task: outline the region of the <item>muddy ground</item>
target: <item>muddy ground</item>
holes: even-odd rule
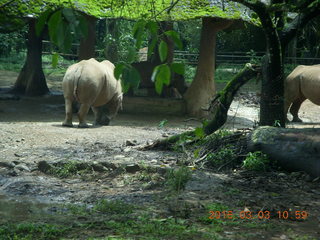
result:
[[[201,226],[202,232],[208,229],[210,225],[203,226],[200,218],[209,219],[210,204],[220,204],[237,216],[244,210],[251,210],[255,215],[238,224],[231,224],[232,220],[225,219],[217,224],[222,228],[217,233],[217,239],[320,239],[320,195],[319,180],[310,178],[302,173],[273,172],[261,173],[249,172],[239,168],[232,171],[219,172],[214,169],[200,169],[196,166],[192,171],[192,177],[183,191],[171,196],[164,184],[167,170],[178,166],[185,160],[193,158],[192,154],[168,151],[140,151],[137,146],[151,143],[159,138],[166,137],[188,130],[201,125],[199,121],[180,116],[152,115],[131,115],[122,112],[112,121],[110,126],[87,128],[89,129],[67,128],[61,126],[64,116],[64,105],[60,90],[59,77],[49,77],[49,87],[56,93],[40,98],[23,97],[18,100],[0,100],[0,225],[9,222],[42,221],[72,224],[72,218],[67,220],[56,213],[62,204],[83,204],[91,206],[101,199],[122,201],[147,209],[152,209],[154,217],[185,219],[189,225]],[[258,120],[258,105],[255,96],[257,92],[244,89],[231,106],[228,122],[225,128],[234,130],[238,128],[253,128]],[[320,108],[307,101],[299,112],[305,123],[290,127],[317,127],[320,120]],[[103,235],[100,230],[85,231],[72,235],[74,239],[86,239],[90,237],[106,237],[115,233],[110,229],[104,229]],[[5,88],[14,82],[17,73],[1,71],[0,78],[0,87]],[[55,167],[74,163],[78,164],[75,173],[51,171]],[[270,211],[271,219],[258,220],[256,214],[260,211]],[[297,211],[305,211],[309,216],[305,219],[298,219]],[[278,211],[290,213],[289,217],[280,219]],[[163,127],[159,127],[159,123],[166,118],[167,124]],[[177,236],[162,239],[185,239]],[[117,234],[117,236],[126,237],[126,235]],[[53,220],[46,220],[50,215]],[[88,121],[92,121],[92,114]]]

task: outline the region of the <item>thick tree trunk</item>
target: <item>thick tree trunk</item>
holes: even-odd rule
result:
[[[265,18],[264,28],[266,36],[267,50],[266,56],[262,59],[263,75],[261,89],[260,116],[260,125],[278,126],[285,127],[286,118],[284,112],[284,82],[283,63],[282,50],[280,41],[277,29],[273,27],[271,18]]]
[[[88,29],[88,33],[86,37],[80,41],[78,56],[79,61],[81,60],[85,60],[96,57],[95,56],[95,49],[96,29],[96,23],[97,19],[93,17],[86,15],[85,14],[86,21],[87,19]]]
[[[215,60],[216,34],[217,32],[226,28],[231,25],[232,21],[228,20],[219,20],[212,18],[207,17],[202,19],[202,25],[200,45],[200,50],[198,64],[196,74],[194,79],[184,96],[187,106],[187,114],[194,116],[203,116],[207,114],[202,108],[207,107],[210,100],[215,93],[216,90],[214,82]]]
[[[12,93],[23,94],[30,96],[37,96],[45,94],[49,92],[49,90],[47,86],[46,81],[42,68],[42,36],[37,36],[35,30],[36,19],[31,19],[29,22],[29,28],[27,46],[27,56],[26,61],[18,77],[12,90],[11,91]]]

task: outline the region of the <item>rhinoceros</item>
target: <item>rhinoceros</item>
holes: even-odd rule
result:
[[[79,124],[80,129],[88,127],[86,120],[87,113],[91,107],[95,115],[95,120],[94,125],[109,125],[110,120],[117,114],[118,110],[122,108],[122,100],[123,96],[122,91],[121,82],[114,77],[114,70],[115,66],[109,61],[107,60],[99,62],[92,58],[88,60],[83,60],[78,63],[71,65],[67,70],[62,82],[65,104],[66,117],[62,125],[72,127],[72,103],[75,101],[81,104],[78,112]]]
[[[308,98],[314,104],[320,105],[320,65],[315,65],[309,66],[303,65],[299,65],[289,74],[285,81],[285,114],[287,114],[290,106],[290,112],[293,117],[293,122],[303,122],[298,116],[298,112],[302,103]]]

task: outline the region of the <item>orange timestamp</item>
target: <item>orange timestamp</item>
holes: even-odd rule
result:
[[[255,212],[251,211],[242,211],[235,213],[236,212],[229,210],[231,211],[209,211],[210,216],[208,218],[212,220],[215,219],[231,219],[235,218],[246,219],[269,219],[273,218],[282,219],[287,220],[285,219],[296,220],[303,220],[307,219],[309,215],[307,211],[292,211],[288,210],[272,212],[268,211],[269,210]]]

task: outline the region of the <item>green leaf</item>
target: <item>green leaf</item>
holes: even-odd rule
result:
[[[49,19],[48,24],[49,30],[49,34],[51,41],[57,45],[58,39],[57,32],[58,27],[60,26],[62,22],[62,17],[61,12],[60,10],[52,14],[52,15]]]
[[[160,41],[162,42],[160,42],[158,50],[159,50],[159,54],[161,62],[164,62],[166,60],[168,51],[168,47],[166,42],[162,40]]]
[[[159,81],[155,81],[155,88],[156,92],[160,95],[162,92],[163,86],[163,82]]]
[[[171,72],[169,66],[167,64],[163,64],[161,65],[160,66],[156,77],[156,81],[162,81],[162,83],[168,86],[170,84]]]
[[[147,23],[143,20],[138,20],[140,21],[137,21],[133,27],[133,34],[134,38],[137,38],[137,36],[136,36],[141,29],[143,30],[145,28],[146,24]]]
[[[161,64],[163,65],[158,65],[153,71],[152,78],[151,78],[155,83],[155,88],[156,92],[160,95],[162,91],[164,83],[166,85],[170,85],[171,73],[169,66],[166,64]]]
[[[183,75],[184,75],[185,71],[185,65],[182,63],[172,63],[171,66],[172,71],[173,71],[178,74]]]
[[[130,63],[134,62],[136,60],[137,54],[136,48],[132,46],[131,45],[128,49],[128,56],[127,61]]]
[[[155,48],[158,41],[158,39],[156,36],[152,38],[151,42],[148,46],[148,50],[147,55],[149,57],[153,54],[154,50],[154,48]]]
[[[171,38],[176,46],[181,50],[182,50],[183,46],[182,41],[180,39],[179,35],[176,31],[170,30],[163,33],[165,34],[165,35]]]
[[[124,65],[122,73],[122,81],[121,81],[123,89],[123,92],[127,92],[130,88],[131,87],[134,89],[138,88],[141,78],[140,73],[133,67],[129,65]]]
[[[158,72],[160,65],[159,65],[155,67],[152,73],[151,79],[154,83],[155,82],[157,74],[158,74]]]
[[[158,33],[159,25],[155,22],[150,21],[146,24],[146,28],[149,29],[149,30],[152,36],[153,35],[157,35]]]
[[[120,63],[116,65],[114,71],[114,75],[117,80],[119,80],[119,79],[122,74],[125,67],[125,64],[124,63]]]
[[[84,16],[81,15],[79,16],[78,17],[79,22],[76,27],[77,33],[81,36],[79,37],[86,38],[88,34],[88,25],[87,21]]]
[[[62,10],[62,14],[69,23],[74,24],[76,21],[76,17],[73,10],[69,8],[65,8]]]
[[[203,138],[205,135],[204,128],[202,127],[198,127],[195,129],[195,133],[196,137],[201,138]]]
[[[41,14],[36,23],[36,35],[39,36],[40,36],[41,33],[46,23],[49,16],[52,12],[52,10],[50,9],[48,10],[47,10]]]
[[[55,68],[57,67],[59,58],[59,54],[58,53],[54,53],[52,56],[52,67]]]

